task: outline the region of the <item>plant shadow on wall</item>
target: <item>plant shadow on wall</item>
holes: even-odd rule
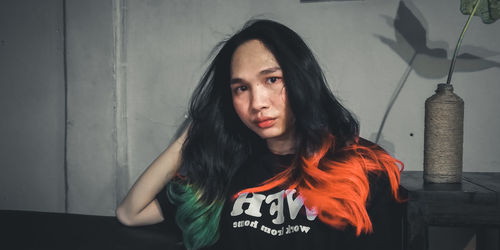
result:
[[[440,79],[447,76],[451,61],[451,56],[452,52],[448,56],[448,51],[453,51],[445,41],[436,41],[430,40],[427,36],[427,24],[421,12],[410,2],[400,1],[395,18],[383,15],[382,16],[390,26],[394,27],[395,35],[395,40],[376,34],[375,35],[380,41],[388,46],[406,62],[408,66],[402,75],[391,97],[387,108],[383,117],[377,133],[370,136],[370,139],[387,148],[390,153],[394,153],[394,145],[387,141],[383,140],[382,132],[386,121],[392,107],[399,95],[412,71],[423,78],[432,79]],[[473,72],[495,67],[500,67],[500,62],[491,61],[485,58],[500,54],[500,52],[492,51],[482,48],[465,44],[462,48],[463,53],[458,56],[458,60],[455,69],[456,72]],[[455,8],[459,8],[459,2]]]

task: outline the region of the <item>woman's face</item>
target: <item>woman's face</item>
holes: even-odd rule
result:
[[[233,55],[231,65],[231,78],[230,85],[233,103],[236,112],[244,124],[262,138],[268,141],[272,140],[283,141],[292,141],[294,130],[294,117],[288,104],[285,86],[283,79],[283,74],[278,63],[274,56],[265,46],[260,40],[249,40],[238,47]]]

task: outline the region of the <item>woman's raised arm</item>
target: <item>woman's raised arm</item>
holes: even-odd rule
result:
[[[128,226],[138,226],[158,223],[164,220],[164,216],[161,211],[159,204],[155,197],[176,174],[181,162],[182,155],[181,150],[187,134],[187,128],[178,139],[173,143],[148,167],[131,188],[126,196],[116,210],[116,216],[121,223]]]

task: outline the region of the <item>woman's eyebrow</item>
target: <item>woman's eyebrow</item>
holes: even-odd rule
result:
[[[259,72],[259,75],[263,75],[273,73],[277,71],[279,71],[282,69],[279,67],[274,67],[266,69],[265,69]]]
[[[262,75],[264,75],[276,72],[277,71],[281,71],[281,68],[277,66],[275,67],[273,67],[262,70],[257,74]],[[244,80],[240,78],[232,78],[230,81],[230,85],[244,82]]]
[[[240,83],[244,81],[240,78],[232,78],[230,81],[230,85]]]

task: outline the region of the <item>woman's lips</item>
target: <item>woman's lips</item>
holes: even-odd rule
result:
[[[275,121],[275,119],[267,119],[265,120],[259,121],[257,122],[257,126],[261,128],[268,128],[274,125]]]

